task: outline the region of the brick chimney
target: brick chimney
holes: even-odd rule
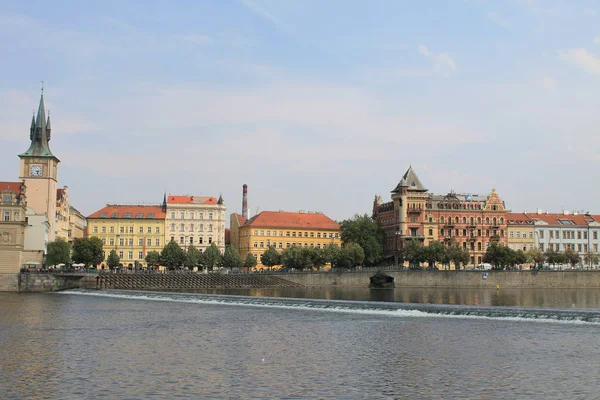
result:
[[[242,215],[247,221],[248,217],[248,212],[247,193],[247,184],[244,184],[243,186],[243,190],[242,209]]]

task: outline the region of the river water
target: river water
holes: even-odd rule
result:
[[[158,293],[123,291],[72,291],[44,294],[0,294],[0,399],[202,399],[207,398],[366,399],[426,398],[443,399],[599,399],[600,343],[600,290],[495,290],[409,289],[379,290],[328,288],[314,289],[259,290],[195,293]]]

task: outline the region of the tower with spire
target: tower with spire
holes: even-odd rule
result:
[[[51,128],[50,115],[46,116],[43,92],[42,88],[37,114],[32,117],[30,128],[30,147],[23,153],[18,155],[20,159],[20,178],[26,186],[28,195],[28,205],[36,215],[46,215],[49,227],[48,238],[49,243],[55,239],[56,229],[56,213],[58,170],[59,159],[51,152],[49,144],[51,137]]]

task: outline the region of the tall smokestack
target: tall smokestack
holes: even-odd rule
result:
[[[243,190],[242,209],[242,216],[246,219],[248,219],[248,212],[247,193],[247,184],[244,184],[243,186]]]

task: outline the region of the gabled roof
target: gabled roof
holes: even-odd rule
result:
[[[244,226],[271,228],[293,228],[302,229],[325,230],[340,230],[340,225],[325,215],[320,213],[303,213],[276,211],[263,211],[245,222]]]
[[[4,192],[8,189],[19,196],[21,193],[21,182],[0,182],[0,192]]]
[[[418,177],[412,168],[411,165],[408,170],[407,170],[398,184],[391,193],[396,193],[400,191],[401,188],[408,188],[409,191],[425,192],[428,190],[423,186]]]
[[[165,219],[166,214],[163,210],[161,206],[125,205],[107,205],[107,206],[95,212],[87,217],[89,219],[129,219],[133,220],[138,219]]]
[[[234,214],[237,219],[239,227],[240,226],[245,224],[247,220],[240,214],[234,213]]]
[[[214,197],[202,196],[188,196],[169,195],[167,198],[167,203],[170,204],[217,204],[218,200]]]

